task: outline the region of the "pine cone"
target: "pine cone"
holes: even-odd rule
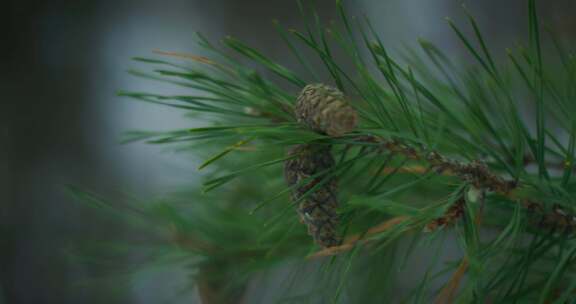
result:
[[[306,198],[300,201],[297,209],[301,222],[307,225],[309,234],[313,237],[316,243],[321,246],[326,248],[338,245],[340,241],[336,231],[338,223],[338,217],[336,211],[338,205],[337,194],[337,181],[332,177],[307,196]],[[287,183],[291,186],[298,184],[311,177],[322,172],[327,172],[335,163],[330,151],[330,146],[305,144],[294,146],[289,152],[289,156],[297,156],[294,158],[286,161],[284,171]],[[291,199],[295,202],[299,200],[311,189],[324,180],[326,175],[322,174],[292,190]]]
[[[295,111],[298,121],[313,130],[331,136],[338,137],[350,132],[356,127],[358,119],[356,111],[346,102],[343,93],[337,89],[323,84],[311,84],[304,87],[297,100]]]

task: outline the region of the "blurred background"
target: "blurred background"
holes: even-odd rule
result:
[[[198,30],[214,41],[226,35],[234,36],[290,67],[297,66],[272,27],[271,19],[277,19],[287,28],[302,28],[302,23],[295,0],[201,0],[31,1],[2,1],[1,31],[3,44],[0,51],[3,70],[0,74],[0,273],[0,303],[104,303],[148,303],[160,303],[175,292],[176,281],[187,279],[176,269],[132,284],[113,297],[105,294],[108,287],[104,279],[85,289],[79,282],[98,275],[98,269],[71,262],[65,253],[71,240],[79,237],[102,238],[109,234],[122,233],[124,228],[82,208],[63,190],[66,184],[77,185],[105,195],[113,195],[117,192],[128,193],[142,197],[162,195],[175,187],[194,182],[197,164],[177,154],[164,152],[157,147],[140,144],[119,145],[122,132],[133,129],[162,130],[194,125],[178,112],[167,108],[138,103],[114,96],[119,89],[157,91],[169,89],[129,76],[125,70],[137,66],[130,57],[151,55],[152,50],[200,53],[193,40],[193,33]],[[423,37],[445,48],[449,53],[466,58],[459,43],[442,18],[449,16],[458,22],[463,16],[459,0],[360,0],[344,2],[352,15],[366,14],[374,23],[389,48],[398,50],[404,45],[415,46],[417,37]],[[526,6],[522,0],[504,1],[468,1],[467,6],[478,19],[496,52],[503,55],[503,49],[526,35]],[[539,2],[544,19],[562,35],[573,36],[576,32],[576,0]],[[318,0],[315,4],[324,22],[336,19],[334,0]],[[189,303],[198,300],[185,297],[174,302]]]

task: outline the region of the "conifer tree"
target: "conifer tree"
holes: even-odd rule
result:
[[[308,74],[300,75],[235,38],[227,37],[217,46],[198,33],[198,43],[211,55],[203,56],[158,51],[153,58],[133,58],[142,64],[144,71],[131,71],[134,75],[191,89],[189,95],[160,95],[153,92],[120,92],[123,97],[180,109],[206,126],[165,132],[128,132],[127,141],[145,141],[152,144],[175,146],[206,159],[199,170],[204,183],[166,196],[151,205],[117,204],[76,188],[70,190],[82,200],[106,207],[121,220],[130,222],[139,234],[158,239],[140,247],[127,246],[123,252],[143,250],[149,254],[141,266],[176,263],[190,270],[190,290],[197,290],[203,303],[424,303],[571,303],[576,300],[576,261],[574,154],[576,139],[576,61],[573,51],[552,33],[543,31],[534,0],[528,0],[527,42],[507,50],[503,59],[482,35],[480,25],[466,11],[467,25],[448,24],[474,60],[472,64],[457,63],[431,42],[419,39],[420,53],[408,50],[398,58],[392,56],[368,20],[348,16],[341,2],[336,0],[339,22],[325,29],[312,9],[300,3],[306,29],[287,31],[277,24],[278,33]],[[307,48],[315,54],[331,77],[320,79],[300,50]],[[447,260],[445,246],[451,242],[458,247],[457,257]],[[245,63],[247,59],[267,72],[270,78]],[[342,49],[347,58],[334,57],[334,48]],[[545,52],[542,41],[549,41],[554,51]],[[398,283],[401,276],[409,277],[410,285]],[[258,297],[267,290],[274,290],[266,300]],[[270,277],[281,278],[281,283],[267,282]],[[466,35],[461,26],[470,27],[472,35]],[[419,268],[405,273],[416,262]],[[352,70],[342,66],[352,63]]]

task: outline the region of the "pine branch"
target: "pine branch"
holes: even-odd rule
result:
[[[507,181],[489,170],[486,165],[478,161],[473,161],[469,163],[453,160],[442,155],[435,151],[422,148],[418,148],[393,140],[389,140],[384,138],[371,136],[362,136],[355,138],[356,142],[363,143],[378,144],[381,148],[392,153],[400,154],[411,160],[426,161],[429,165],[428,170],[440,174],[445,172],[449,172],[463,181],[472,185],[476,188],[485,191],[494,192],[519,203],[530,211],[538,213],[541,216],[543,223],[552,224],[557,228],[573,231],[576,227],[576,217],[569,212],[557,205],[552,212],[547,212],[543,203],[521,198],[513,191],[523,187],[523,185],[514,181]]]
[[[158,51],[158,55],[193,61],[200,69],[161,60],[136,58],[142,62],[163,66],[150,75],[139,71],[133,74],[201,91],[200,96],[167,96],[145,93],[122,92],[126,97],[185,110],[212,123],[206,127],[165,132],[134,133],[132,139],[158,144],[189,144],[196,150],[205,149],[209,157],[199,168],[210,168],[204,191],[227,186],[209,205],[232,201],[235,207],[252,209],[249,220],[214,213],[213,231],[251,227],[231,237],[222,233],[207,233],[201,237],[180,237],[175,241],[188,252],[223,261],[254,262],[258,270],[271,266],[270,259],[287,262],[291,249],[303,256],[312,242],[324,248],[306,257],[311,260],[350,252],[338,258],[345,261],[341,270],[331,262],[326,280],[338,272],[338,296],[357,258],[356,249],[365,245],[377,253],[410,232],[431,240],[441,228],[453,226],[466,253],[435,301],[441,303],[470,300],[471,296],[513,302],[544,301],[552,297],[569,299],[573,283],[562,296],[560,279],[574,275],[567,265],[572,259],[572,234],[576,229],[576,217],[569,210],[574,199],[573,166],[576,137],[573,102],[576,92],[572,86],[576,65],[573,56],[561,55],[565,74],[556,73],[548,63],[543,64],[535,2],[529,0],[531,48],[518,47],[518,53],[508,51],[511,67],[498,64],[473,16],[466,14],[473,33],[470,38],[452,20],[448,23],[479,66],[463,70],[431,42],[421,40],[420,45],[430,62],[411,51],[400,61],[393,58],[368,20],[354,29],[339,0],[337,6],[345,30],[322,28],[317,14],[312,10],[315,26],[306,22],[306,32],[278,29],[292,53],[318,83],[318,74],[292,39],[318,56],[331,77],[321,82],[335,83],[338,90],[323,84],[306,85],[310,78],[294,72],[230,36],[222,41],[224,46],[285,82],[281,86],[263,77],[260,73],[199,35],[200,45],[213,54],[209,57]],[[503,226],[496,238],[486,241],[479,238],[480,221],[485,206],[495,227]],[[206,299],[217,293],[220,282],[212,281],[203,291]],[[350,61],[344,64],[333,50],[333,43],[342,48]],[[534,122],[524,119],[523,107],[536,107]],[[420,300],[430,277],[428,272],[414,296]],[[290,193],[290,202],[282,207],[269,203]],[[368,274],[381,284],[385,279],[379,267]],[[290,212],[293,207],[305,228],[293,229],[297,224]],[[479,275],[477,266],[498,264],[497,270],[487,269]],[[534,97],[533,104],[516,98],[527,93]],[[240,236],[248,243],[239,245],[229,241]],[[440,204],[432,203],[429,197],[442,197]],[[530,245],[522,241],[526,235],[534,237]],[[541,294],[529,286],[546,286]],[[351,75],[344,66],[352,66],[357,74]],[[351,201],[338,206],[344,197],[351,197]],[[293,87],[301,91],[297,99],[292,92]],[[558,127],[559,133],[547,129],[548,125]],[[285,176],[288,187],[280,183],[281,175]],[[516,78],[522,82],[523,88],[516,87]],[[340,242],[342,232],[351,234]],[[198,230],[208,232],[204,227],[191,225]],[[365,282],[367,275],[353,278]],[[234,210],[236,215],[242,215],[244,209]],[[285,155],[288,147],[297,152]],[[265,224],[253,222],[265,218]],[[278,165],[284,163],[283,175]],[[362,55],[365,50],[372,61]],[[532,172],[532,163],[539,171]]]
[[[394,140],[388,140],[380,137],[366,136],[353,138],[357,143],[364,143],[377,144],[380,148],[390,152],[400,154],[412,160],[425,160],[430,166],[424,171],[418,168],[416,172],[425,173],[432,171],[440,175],[449,172],[480,191],[492,191],[519,203],[532,213],[537,213],[540,219],[536,226],[540,228],[562,229],[573,232],[576,227],[576,218],[557,205],[552,212],[546,212],[542,203],[519,198],[512,192],[522,186],[512,181],[507,181],[490,172],[485,165],[477,161],[466,163],[449,159],[436,152],[410,146]],[[386,231],[392,227],[410,219],[409,217],[401,216],[383,222],[371,228],[364,235],[358,234],[347,237],[341,245],[327,248],[313,254],[307,258],[316,258],[335,255],[348,251],[355,247],[360,240]],[[465,199],[462,195],[447,211],[445,215],[426,224],[424,231],[428,232],[453,223],[463,215]],[[413,172],[414,168],[407,168]]]
[[[336,255],[350,250],[354,248],[360,241],[371,236],[379,234],[383,232],[387,231],[395,226],[410,220],[410,217],[404,216],[400,216],[385,221],[367,230],[367,232],[362,234],[357,234],[350,236],[345,239],[341,245],[326,248],[315,253],[307,257],[307,259],[313,259],[330,256]]]
[[[461,286],[461,282],[469,266],[469,258],[467,254],[459,264],[456,270],[452,275],[448,282],[440,292],[436,299],[434,303],[436,304],[453,303],[455,297],[458,291],[459,286]],[[455,203],[457,212],[456,216],[460,217],[463,212],[459,211],[465,203],[465,199],[462,198],[457,200],[456,205]],[[474,224],[478,227],[481,225],[482,219],[482,213],[478,212],[474,220]],[[450,217],[446,221],[453,220],[453,213],[449,211],[448,213]],[[484,198],[481,196],[481,202],[484,203]]]
[[[438,295],[434,302],[436,304],[446,304],[453,303],[455,297],[461,282],[467,270],[469,265],[468,258],[464,257],[456,270],[448,281],[448,282]]]

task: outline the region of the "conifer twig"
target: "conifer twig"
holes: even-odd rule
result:
[[[518,198],[514,190],[521,188],[523,185],[513,181],[507,181],[491,171],[484,163],[477,161],[466,163],[450,159],[435,151],[428,151],[410,146],[395,140],[389,140],[384,138],[372,136],[360,136],[355,139],[359,142],[366,142],[380,144],[381,148],[394,153],[400,154],[411,160],[418,160],[427,162],[432,170],[439,174],[447,171],[462,180],[474,186],[475,188],[493,192],[520,203],[531,212],[539,213],[541,219],[541,223],[547,226],[561,227],[568,231],[572,231],[576,230],[576,216],[572,214],[557,204],[551,212],[547,212],[542,203],[531,200]]]
[[[570,215],[559,206],[556,206],[552,213],[546,213],[541,203],[528,200],[519,200],[512,191],[520,186],[513,181],[507,181],[493,173],[482,163],[478,161],[467,163],[452,160],[443,156],[436,151],[426,152],[396,141],[372,136],[362,136],[355,139],[359,142],[381,143],[381,147],[393,153],[401,154],[412,160],[423,160],[430,164],[429,170],[433,170],[440,174],[449,173],[469,183],[476,188],[495,192],[515,201],[519,201],[526,208],[533,212],[539,212],[541,216],[540,226],[551,225],[560,226],[569,229],[576,228],[576,217]],[[409,217],[401,216],[383,222],[369,229],[367,233],[363,235],[358,234],[346,238],[341,245],[323,249],[309,256],[308,259],[335,255],[352,249],[361,238],[383,232],[392,227],[409,219]],[[427,228],[431,229],[453,221],[461,216],[464,199],[460,197],[448,211],[446,215],[427,224]]]
[[[434,303],[437,304],[443,304],[452,303],[457,291],[461,281],[468,268],[469,262],[467,257],[464,257],[446,285],[440,292]]]
[[[468,268],[469,264],[469,260],[468,256],[464,256],[458,267],[451,277],[448,282],[441,291],[434,303],[439,304],[452,303],[455,296],[462,280]],[[478,226],[480,226],[482,221],[482,214],[481,212],[476,215],[474,222]],[[464,200],[458,200],[457,203],[458,203]],[[483,196],[482,201],[483,203]]]
[[[306,258],[311,259],[335,255],[347,251],[351,249],[360,241],[365,238],[388,230],[393,227],[406,221],[411,218],[407,216],[399,216],[387,220],[371,228],[365,233],[361,234],[357,234],[347,237],[341,245],[332,247],[326,248],[315,253]]]
[[[187,59],[206,64],[215,66],[219,64],[215,62],[206,57],[202,56],[184,53],[173,52],[167,51],[157,50],[153,50],[153,53],[161,55],[174,57],[183,59]]]
[[[446,157],[435,151],[427,151],[424,149],[418,149],[395,140],[391,140],[380,137],[370,136],[362,136],[355,139],[360,142],[366,142],[380,144],[381,148],[393,153],[401,154],[407,158],[413,160],[419,160],[427,162],[430,166],[430,170],[432,170],[439,174],[447,171],[451,172],[456,176],[480,189],[484,189],[508,196],[510,192],[517,187],[516,183],[512,181],[506,181],[495,174],[489,171],[485,164],[479,161],[475,161],[468,163],[457,161]]]

